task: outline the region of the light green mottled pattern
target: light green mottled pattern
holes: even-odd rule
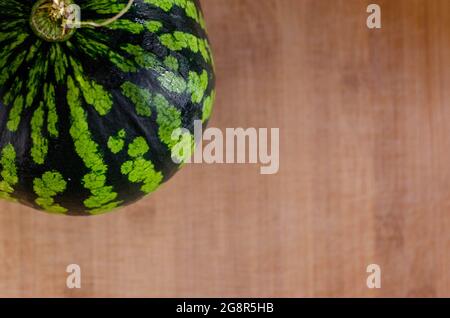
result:
[[[13,132],[17,131],[18,127],[20,123],[21,115],[23,110],[24,104],[24,99],[22,96],[18,96],[15,100],[9,114],[9,116],[7,124],[7,129]]]
[[[94,81],[91,81],[85,78],[83,70],[81,64],[76,61],[72,58],[70,58],[70,62],[73,68],[75,77],[79,85],[80,85],[81,91],[86,102],[88,104],[94,107],[98,114],[103,116],[109,113],[113,104],[112,97],[110,93],[106,91],[103,87]]]
[[[0,43],[14,38],[17,37],[18,32],[6,32],[2,31],[4,32],[0,32]]]
[[[44,107],[42,101],[40,105],[34,112],[31,121],[31,141],[32,139],[31,155],[35,163],[39,164],[43,164],[45,160],[48,150],[48,140],[44,137],[42,129],[44,124],[44,118],[45,114],[43,109]]]
[[[155,107],[157,112],[158,135],[161,141],[171,149],[179,140],[172,140],[172,134],[175,129],[182,127],[182,114],[175,106],[171,105],[163,95],[157,94],[153,96],[148,90],[141,88],[130,82],[127,82],[122,85],[123,94],[129,98],[135,104],[137,113],[141,115],[144,110],[149,112],[148,117],[151,113],[150,106]]]
[[[136,158],[137,157],[141,157],[146,154],[149,150],[150,149],[146,141],[143,137],[137,137],[139,138],[135,138],[133,142],[129,145],[128,152],[129,156]]]
[[[31,46],[29,51],[24,51],[17,55],[16,56],[13,61],[9,64],[7,66],[0,75],[0,86],[4,85],[9,78],[16,73],[19,68],[23,63],[24,61],[29,62],[34,58],[37,51],[42,41],[38,40]],[[16,94],[13,95],[16,96]]]
[[[0,69],[3,69],[6,64],[7,66],[8,60],[8,59],[13,53],[16,48],[20,45],[28,38],[28,34],[16,32],[12,32],[10,37],[15,39],[15,40],[7,45],[6,46],[2,45],[0,53]]]
[[[176,51],[187,49],[194,53],[200,53],[206,62],[211,62],[211,54],[209,45],[207,40],[199,38],[194,35],[180,31],[176,31],[172,34],[163,34],[159,37],[162,44],[171,50]]]
[[[204,69],[201,75],[200,73],[200,75],[193,71],[189,72],[189,75],[188,88],[192,95],[191,99],[193,103],[201,103],[201,102],[208,87],[208,74]]]
[[[161,141],[171,149],[180,141],[172,139],[172,134],[175,129],[182,128],[182,114],[176,107],[170,104],[164,96],[160,94],[152,95],[148,90],[141,88],[130,82],[127,82],[122,85],[123,94],[129,98],[135,104],[137,113],[142,114],[143,110],[148,110],[150,115],[150,107],[155,107],[157,115],[156,121],[158,125],[158,135]]]
[[[163,88],[175,93],[183,93],[186,89],[186,83],[184,79],[179,75],[173,72],[162,62],[153,54],[136,45],[127,44],[121,48],[128,53],[133,55],[135,61],[138,65],[147,69],[152,70],[162,75],[158,76],[158,80]]]
[[[213,106],[215,99],[215,92],[214,89],[211,93],[211,95],[205,98],[203,103],[203,107],[202,120],[204,122],[210,118],[211,116]]]
[[[55,204],[54,196],[63,193],[66,189],[67,184],[62,175],[59,172],[54,171],[50,172],[45,172],[41,178],[35,178],[33,182],[33,188],[38,197],[35,201],[41,208],[48,212],[55,213],[64,213],[68,211],[67,209],[56,203]]]
[[[3,103],[6,105],[8,105],[12,103],[18,95],[20,92],[23,86],[23,82],[20,78],[16,77],[12,86],[4,95],[3,98]]]
[[[119,205],[123,202],[112,202],[107,204],[106,204],[99,208],[93,209],[88,212],[92,215],[100,215],[106,213],[108,213],[119,207]]]
[[[133,103],[135,105],[136,113],[141,116],[147,117],[151,117],[151,93],[147,90],[141,88],[134,84],[130,82],[125,82],[121,87],[123,95],[130,99]]]
[[[164,71],[164,66],[155,55],[151,53],[146,51],[141,47],[136,45],[130,44],[124,44],[121,48],[126,52],[133,56],[134,60],[138,66],[158,72]]]
[[[31,47],[29,52],[25,51],[20,53],[13,57],[11,53],[16,47],[14,44],[8,54],[5,54],[7,50],[4,51],[3,45],[0,45],[2,48],[0,55],[0,68],[2,68],[2,64],[6,66],[0,74],[0,86],[4,85],[10,76],[14,75],[20,66],[24,61],[26,55],[27,57],[27,62],[29,56],[33,56],[35,52],[33,50],[36,46],[36,44]],[[11,32],[0,33],[0,44],[3,40],[11,38],[12,39],[21,35],[17,32],[13,32],[9,31]],[[9,56],[14,58],[11,63],[7,63]]]
[[[178,128],[182,128],[182,119],[181,112],[168,102],[164,96],[158,94],[153,98],[153,103],[157,111],[157,123],[159,128],[158,133],[161,140],[171,149],[177,141],[172,140],[171,136],[173,131]]]
[[[124,129],[121,129],[117,134],[117,136],[110,136],[107,143],[108,147],[112,153],[116,154],[120,152],[124,147],[125,142],[124,140],[126,136],[126,133]]]
[[[99,147],[92,139],[87,120],[87,116],[81,106],[80,95],[80,90],[75,84],[70,75],[67,82],[68,89],[67,98],[72,120],[72,125],[70,129],[70,133],[74,141],[75,150],[90,171],[83,179],[84,188],[91,190],[91,197],[85,200],[84,204],[88,209],[94,209],[89,212],[93,213],[102,212],[106,205],[114,207],[122,202],[110,202],[116,199],[117,193],[113,191],[113,187],[106,185],[106,175],[108,168],[99,152]]]
[[[176,72],[180,71],[179,70],[179,63],[177,58],[173,56],[169,55],[164,60],[164,64],[170,69]]]
[[[161,141],[168,146],[168,148],[172,151],[175,146],[180,142],[187,139],[185,135],[181,135],[178,139],[172,138],[173,132],[177,129],[182,128],[182,116],[181,112],[172,105],[166,100],[164,96],[157,94],[154,99],[153,103],[157,110],[157,119],[156,119],[158,126],[158,135]],[[186,159],[187,153],[181,158],[176,158],[181,162]],[[188,134],[192,144],[194,143],[194,139],[192,135]]]
[[[9,33],[4,31],[13,31],[22,28],[27,25],[27,20],[25,19],[19,19],[19,18],[16,20],[12,20],[0,21],[0,29],[2,32],[6,32],[3,34],[5,34]],[[0,6],[0,10],[1,12],[1,8]],[[0,34],[0,38],[1,40],[1,36]]]
[[[23,62],[27,53],[28,52],[24,51],[17,55],[7,69],[6,69],[1,73],[0,74],[0,86],[3,86],[10,77],[11,76],[16,73],[18,69]]]
[[[135,183],[143,183],[141,190],[147,194],[156,190],[159,186],[163,179],[162,173],[156,171],[152,162],[143,157],[149,150],[149,146],[143,137],[137,137],[129,146],[128,153],[133,159],[126,162],[122,165],[121,170],[122,174],[127,175],[130,182]]]
[[[145,24],[146,28],[151,32],[155,33],[159,31],[163,26],[162,22],[158,21],[147,21]]]
[[[11,201],[15,201],[17,200],[10,195],[14,192],[14,187],[18,182],[17,170],[16,163],[16,153],[13,146],[11,144],[7,144],[3,149],[1,153],[0,164],[2,169],[0,174],[1,178],[0,185],[0,198]]]
[[[27,108],[32,106],[33,102],[35,99],[38,92],[41,88],[43,78],[47,73],[48,65],[48,61],[47,56],[45,56],[40,52],[39,52],[33,65],[28,73],[27,90],[26,100],[25,105]]]
[[[109,46],[94,40],[85,38],[81,33],[76,33],[75,37],[79,44],[79,48],[85,53],[93,58],[97,58],[101,56],[105,57],[121,70],[121,71],[126,72],[134,72],[139,71],[135,64],[119,54],[111,50]]]
[[[4,85],[7,80],[14,74],[23,62],[27,53],[28,52],[22,52],[15,54],[15,49],[23,43],[28,37],[28,35],[20,32],[10,32],[11,39],[15,39],[7,45],[0,45],[0,68],[2,71],[0,74],[0,86]],[[15,104],[15,113],[13,114],[14,118],[9,117],[9,124],[8,129],[14,132],[20,120],[20,116],[23,106],[23,99],[18,100],[16,99],[21,89],[23,84],[22,79],[17,78],[12,87],[7,91],[3,97],[3,102],[7,105],[12,103],[15,99],[17,100],[17,104]],[[2,40],[2,33],[0,33],[0,43]]]
[[[40,39],[37,39],[35,43],[31,46],[28,52],[28,54],[26,58],[26,61],[29,62],[33,59],[41,46],[42,42]]]
[[[96,12],[100,14],[116,14],[120,12],[126,5],[127,4],[120,3],[120,4],[116,1],[112,2],[111,0],[89,0],[82,4],[81,9],[83,12],[83,9],[88,9]]]
[[[54,86],[46,83],[44,86],[44,98],[45,104],[47,108],[47,129],[51,137],[56,138],[60,135],[59,134],[57,127],[58,119],[57,109],[56,111],[55,91]]]
[[[195,21],[205,30],[205,25],[203,17],[201,13],[197,9],[194,2],[190,0],[144,0],[145,3],[148,3],[160,8],[166,12],[169,12],[175,5],[183,9],[188,17],[192,18]]]
[[[65,80],[66,70],[68,66],[68,61],[66,55],[62,53],[61,47],[59,43],[56,43],[50,46],[50,60],[52,61],[55,75],[57,82],[60,83]]]
[[[160,83],[162,87],[171,92],[179,94],[183,93],[186,89],[187,85],[184,79],[180,76],[170,71],[166,71],[157,78]]]
[[[145,29],[147,27],[143,25],[143,24],[124,19],[120,19],[107,26],[107,28],[114,30],[120,30],[129,32],[134,34],[138,34],[142,33]]]
[[[176,1],[172,0],[144,0],[145,3],[148,3],[160,8],[163,10],[167,12],[171,10],[174,5],[175,5]]]

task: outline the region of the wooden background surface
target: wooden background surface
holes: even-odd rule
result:
[[[377,0],[382,8],[383,30],[369,31],[365,25],[367,5],[374,1],[348,0],[204,0],[203,5],[216,55],[218,78],[218,99],[211,125],[217,127],[280,127],[281,167],[278,175],[262,176],[255,165],[190,165],[154,195],[123,211],[99,217],[79,218],[49,216],[7,203],[0,204],[0,296],[181,296],[185,297],[204,296],[450,296],[450,0]],[[82,267],[82,290],[68,290],[65,285],[66,265],[76,263]],[[366,265],[378,263],[382,269],[382,289],[376,291],[366,288]]]

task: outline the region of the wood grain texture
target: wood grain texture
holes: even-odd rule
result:
[[[218,78],[218,98],[211,125],[217,127],[280,127],[281,168],[277,175],[261,176],[256,165],[190,165],[152,196],[120,212],[93,218],[54,217],[8,203],[0,204],[0,296],[130,297],[265,296],[364,296],[450,296],[450,2],[446,0],[377,0],[382,7],[383,29],[374,31],[365,26],[367,5],[373,1],[350,0],[204,0],[203,5],[216,58]],[[70,262],[82,266],[82,290],[68,290],[65,285],[65,268]],[[376,291],[366,288],[366,265],[376,263],[382,266],[382,288]]]

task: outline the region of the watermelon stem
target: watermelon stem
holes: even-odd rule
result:
[[[102,22],[88,21],[80,21],[80,8],[76,6],[74,0],[38,0],[33,6],[30,19],[30,25],[33,31],[41,38],[50,42],[62,42],[68,40],[75,32],[77,28],[88,27],[103,27],[113,23],[119,19],[128,12],[134,3],[134,0],[129,0],[126,6],[116,15]]]
[[[29,22],[32,29],[37,36],[49,42],[62,42],[67,40],[75,33],[75,29],[71,28],[69,24],[69,21],[73,15],[73,8],[74,0],[37,0],[32,8]]]

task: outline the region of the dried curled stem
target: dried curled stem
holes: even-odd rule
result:
[[[115,16],[100,23],[98,23],[91,21],[82,21],[80,22],[80,26],[84,26],[101,27],[106,26],[116,21],[122,17],[123,15],[127,13],[133,4],[134,2],[134,0],[129,0],[128,4]]]
[[[61,20],[63,29],[74,27],[103,27],[108,25],[118,20],[129,11],[135,0],[130,0],[127,4],[118,14],[113,17],[106,20],[100,23],[92,21],[73,21],[75,17],[72,10],[71,6],[67,4],[64,0],[52,0],[52,2],[44,5],[39,8],[48,10],[50,18],[55,21]]]

